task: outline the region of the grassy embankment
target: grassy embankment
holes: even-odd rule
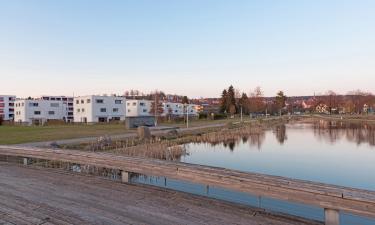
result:
[[[130,133],[134,133],[135,129],[126,130],[124,124],[96,124],[92,125],[76,124],[67,124],[63,125],[30,126],[12,125],[6,125],[0,126],[0,144],[4,145],[7,144],[18,144],[36,142],[49,141],[78,138],[89,137],[94,137],[106,135],[112,135]],[[221,124],[230,121],[235,122],[240,120],[238,119],[210,120],[193,120],[189,122],[190,127],[196,127],[213,124]],[[163,126],[180,127],[182,128],[186,126],[183,122],[173,123],[164,122],[158,125]]]

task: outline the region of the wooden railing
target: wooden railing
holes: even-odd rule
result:
[[[320,207],[325,209],[325,223],[328,225],[339,225],[339,212],[342,211],[352,214],[375,218],[375,192],[313,182],[247,172],[242,172],[228,169],[175,162],[122,156],[105,153],[86,152],[73,150],[61,150],[38,148],[6,146],[0,146],[0,155],[15,156],[50,160],[54,160],[114,169],[118,169],[122,171],[122,178],[124,182],[128,181],[129,173],[135,173],[147,175],[159,176],[211,186],[219,187],[251,194],[255,195]]]

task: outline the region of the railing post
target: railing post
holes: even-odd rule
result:
[[[325,218],[325,225],[338,225],[340,224],[339,219],[339,210],[334,209],[330,209],[326,208],[325,210],[324,208]]]
[[[23,157],[23,165],[27,166],[29,163],[29,159],[25,157],[24,159]]]
[[[130,179],[130,173],[125,171],[121,171],[121,181],[124,183],[129,183]]]

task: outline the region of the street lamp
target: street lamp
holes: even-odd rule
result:
[[[186,110],[186,116],[187,114],[186,123],[188,129],[189,127],[189,105],[185,103],[184,105]]]

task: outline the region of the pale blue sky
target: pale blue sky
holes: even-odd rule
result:
[[[170,93],[186,94],[192,97],[214,97],[219,95],[223,88],[232,84],[247,93],[256,86],[261,86],[267,96],[273,95],[280,89],[285,91],[287,95],[310,95],[332,89],[342,93],[358,88],[375,93],[375,0],[336,1],[324,0],[261,0],[257,1],[245,0],[129,0],[107,1],[81,0],[23,0],[0,0],[0,94],[16,94],[20,96],[51,94],[77,95],[107,93],[122,93],[128,89],[139,89],[146,92],[157,88]]]

